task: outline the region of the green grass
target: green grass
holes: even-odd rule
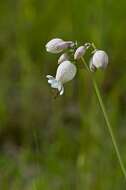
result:
[[[106,107],[120,151],[125,166],[126,168],[126,156],[125,152],[126,146],[126,100],[125,96],[126,92],[126,77],[125,72],[126,68],[125,57],[126,42],[125,41],[125,17],[126,2],[122,0],[118,3],[113,0],[112,1],[94,0],[95,1],[72,0],[63,2],[56,0],[41,1],[31,0],[5,1],[1,0],[0,3],[0,189],[5,190],[48,190],[52,189],[59,190],[79,190],[83,189],[90,190],[112,190],[125,189],[126,184],[116,157],[111,140],[98,104],[89,75],[84,69],[79,70],[75,79],[70,83],[65,85],[65,92],[64,96],[53,100],[52,95],[45,76],[48,74],[54,74],[57,67],[57,60],[58,56],[50,55],[45,51],[45,45],[47,41],[54,37],[59,37],[68,40],[78,41],[82,44],[88,41],[93,41],[99,49],[103,49],[109,54],[109,68],[104,72],[100,71],[96,73],[96,79],[102,93]]]

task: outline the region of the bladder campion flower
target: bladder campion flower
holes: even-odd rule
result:
[[[94,53],[94,54],[91,59],[90,64],[90,69],[91,71],[95,71],[97,69],[102,68],[100,69],[105,69],[107,67],[108,63],[108,56],[106,52],[102,50],[96,50]]]
[[[74,55],[74,59],[77,60],[84,56],[84,55],[86,51],[86,50],[85,46],[81,46],[77,48]]]
[[[77,69],[76,70],[76,66],[69,61],[65,61],[63,62],[58,66],[56,74],[56,77],[50,76],[52,75],[48,75],[46,76],[48,79],[48,83],[51,84],[51,87],[54,88],[58,89],[60,95],[62,95],[64,92],[64,88],[63,84],[71,80],[75,77]]]
[[[78,60],[85,55],[86,51],[91,45],[91,43],[85,43],[84,45],[77,48],[74,54],[74,59],[77,60]]]
[[[72,41],[65,41],[61,39],[57,38],[55,38],[51,40],[46,44],[45,48],[46,47],[47,52],[54,53],[55,54],[59,53],[68,48],[72,47],[74,44]]]
[[[56,54],[59,53],[63,52],[60,56],[58,60],[58,63],[59,65],[57,69],[56,75],[55,79],[53,76],[49,75],[47,75],[49,85],[50,83],[51,85],[51,87],[54,88],[58,89],[60,95],[62,95],[64,93],[64,89],[63,84],[73,79],[76,73],[76,69],[77,70],[75,65],[80,58],[83,63],[85,62],[83,58],[84,55],[85,57],[86,50],[91,47],[95,51],[91,52],[93,53],[93,55],[91,59],[90,64],[85,67],[91,68],[90,69],[91,71],[95,71],[96,69],[101,68],[103,69],[107,67],[108,63],[108,56],[105,52],[101,50],[97,50],[94,44],[95,43],[84,43],[84,45],[78,47],[78,43],[76,42],[69,41],[65,41],[59,38],[54,38],[47,43],[45,47],[48,52]]]

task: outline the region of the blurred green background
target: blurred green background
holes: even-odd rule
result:
[[[125,33],[126,21],[126,0],[117,1],[113,0],[66,0],[62,1],[58,0],[0,0],[0,190],[48,190],[52,189],[57,190],[126,190],[126,184],[116,157],[111,140],[95,95],[90,78],[84,69],[79,70],[74,80],[65,86],[65,95],[54,100],[52,97],[51,89],[47,82],[46,75],[50,74],[54,75],[57,67],[57,59],[59,55],[48,54],[45,50],[45,44],[51,39],[57,37],[67,40],[79,41],[81,44],[90,41],[95,43],[98,48],[103,49],[109,54],[109,68],[104,72],[100,71],[96,73],[96,78],[101,90],[107,110],[116,138],[118,142],[120,151],[126,168],[126,51],[126,37]]]

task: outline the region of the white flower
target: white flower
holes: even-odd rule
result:
[[[105,69],[107,67],[108,63],[108,56],[106,52],[101,50],[96,50],[90,62],[90,69],[91,71],[95,71],[97,69],[102,68],[100,69]]]
[[[68,48],[73,46],[75,44],[71,41],[63,41],[62,39],[56,38],[51,40],[46,44],[45,48],[46,47],[47,52],[54,53],[55,54],[59,53]]]
[[[74,59],[76,60],[81,59],[79,58],[83,57],[84,53],[85,55],[86,50],[85,46],[79,46],[81,47],[77,48],[76,52],[75,50]]]
[[[58,60],[58,64],[60,64],[64,61],[66,61],[70,58],[69,57],[67,53],[65,53],[61,55]]]
[[[77,69],[76,70],[76,66],[69,61],[65,61],[63,62],[59,65],[57,69],[56,75],[55,79],[53,76],[49,75],[45,76],[48,78],[48,83],[52,85],[50,86],[53,88],[59,89],[58,90],[60,93],[61,96],[64,92],[64,89],[63,84],[71,80],[75,77]]]

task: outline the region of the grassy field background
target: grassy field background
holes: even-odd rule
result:
[[[122,0],[118,2],[114,0],[96,0],[92,1],[84,0],[66,0],[62,1],[58,0],[1,0],[0,3],[0,190],[48,190],[52,189],[57,190],[126,190],[126,183],[116,157],[111,140],[100,109],[89,77],[85,70],[79,70],[74,81],[65,85],[65,95],[54,100],[52,97],[51,89],[47,83],[46,74],[55,74],[58,55],[54,55],[48,54],[45,50],[45,44],[51,39],[57,37],[82,43],[93,41],[99,49],[103,49],[109,54],[109,66],[105,72],[100,71],[96,73],[96,78],[100,88],[120,151],[126,168],[126,51],[126,36],[125,32],[126,22],[126,1]]]

